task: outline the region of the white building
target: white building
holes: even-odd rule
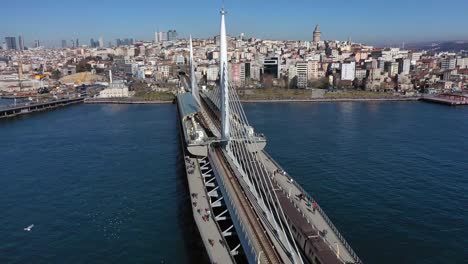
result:
[[[207,81],[212,82],[216,81],[218,77],[219,71],[219,67],[215,65],[210,65],[207,69]]]
[[[129,92],[128,88],[123,81],[116,81],[110,83],[108,88],[105,89],[100,92],[99,95],[100,98],[114,98],[129,97]]]
[[[165,32],[156,32],[155,34],[155,38],[156,42],[162,42],[167,41],[167,33]]]
[[[399,67],[398,73],[401,74],[405,75],[409,75],[410,71],[410,69],[411,61],[408,59],[398,59]]]
[[[260,75],[261,77],[260,71],[261,73],[261,67],[258,65],[251,65],[250,73],[251,79],[256,81],[260,81]]]
[[[468,57],[458,57],[457,60],[457,66],[461,69],[463,69],[468,68]]]
[[[169,78],[170,74],[171,66],[169,65],[159,65],[158,67],[158,71],[161,72],[163,77],[165,78]]]
[[[291,82],[297,75],[297,69],[295,65],[289,65],[288,72],[288,78]]]
[[[312,60],[308,61],[308,80],[318,79],[319,62],[316,60]]]
[[[423,54],[422,52],[411,52],[409,55],[410,60],[415,62],[418,61],[419,61]]]
[[[341,66],[341,80],[348,80],[353,81],[355,78],[355,62],[352,62],[348,63],[342,63]]]
[[[367,70],[365,69],[356,69],[355,72],[355,78],[359,79],[360,80],[361,80],[367,77]]]
[[[441,70],[452,70],[456,68],[456,58],[454,57],[445,57],[447,58],[442,58],[441,63]]]
[[[300,88],[307,88],[308,80],[308,63],[306,62],[297,62],[296,64],[297,82],[297,87]]]

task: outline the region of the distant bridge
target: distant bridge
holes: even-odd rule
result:
[[[84,100],[84,98],[67,98],[69,99],[64,99],[41,102],[34,103],[34,102],[23,103],[15,105],[11,105],[0,108],[0,119],[4,118],[8,118],[32,113],[37,112],[55,109],[59,107],[65,106],[73,104],[82,103]]]

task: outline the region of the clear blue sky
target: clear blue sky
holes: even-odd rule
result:
[[[261,38],[309,40],[315,24],[320,24],[324,39],[346,40],[350,35],[353,40],[374,44],[440,40],[468,39],[468,0],[396,0],[386,1],[364,0],[337,0],[333,1],[315,0],[292,0],[288,1],[272,0],[224,0],[228,12],[227,21],[228,34],[237,35],[243,31],[247,36],[255,36]],[[2,43],[5,36],[23,34],[27,46],[36,38],[50,45],[60,46],[60,39],[69,40],[79,38],[82,43],[89,44],[89,38],[103,36],[106,43],[117,38],[132,37],[136,39],[152,40],[157,29],[165,31],[172,28],[176,29],[182,38],[191,34],[195,37],[207,37],[217,34],[219,25],[219,11],[223,0],[172,0],[168,1],[152,0],[80,0],[76,1],[56,0],[6,0],[1,3],[0,39]]]

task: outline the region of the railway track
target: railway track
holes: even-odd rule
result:
[[[282,263],[281,259],[272,245],[268,236],[257,216],[253,210],[252,207],[246,198],[230,166],[226,165],[228,162],[220,149],[215,149],[215,153],[223,169],[226,173],[227,178],[234,192],[234,194],[237,199],[247,221],[248,226],[254,235],[256,242],[261,249],[261,253],[258,254],[262,261],[258,263],[272,263],[270,264]]]

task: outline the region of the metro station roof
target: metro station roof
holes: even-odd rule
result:
[[[180,107],[182,118],[192,115],[195,113],[199,112],[199,107],[195,99],[192,94],[187,92],[182,94],[177,95],[177,99]]]

